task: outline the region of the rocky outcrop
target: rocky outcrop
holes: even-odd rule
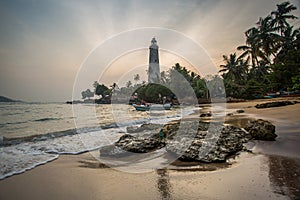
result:
[[[174,153],[178,155],[180,160],[190,161],[213,162],[221,162],[225,161],[228,157],[243,149],[243,143],[248,142],[252,137],[246,132],[239,128],[231,126],[224,126],[219,124],[207,123],[200,123],[199,128],[194,137],[187,137],[180,133],[176,133],[183,136],[181,137],[176,137],[171,140],[167,140],[166,145],[167,151]]]
[[[258,103],[255,107],[258,109],[266,108],[277,107],[283,106],[292,105],[298,102],[286,101],[273,101],[275,102],[270,102],[259,104]]]
[[[253,139],[260,140],[265,140],[274,141],[277,136],[275,133],[275,126],[270,122],[265,120],[259,119],[257,120],[252,120],[249,122],[245,128],[253,138]]]
[[[127,134],[126,134],[122,136],[121,136],[119,140],[115,143],[116,146],[122,148],[123,150],[135,153],[145,153],[159,149],[164,147],[166,143],[155,134],[150,137],[135,137],[131,135]]]
[[[160,136],[159,133],[163,126],[159,124],[144,124],[140,126],[127,127],[127,133],[120,137],[119,140],[112,145],[105,146],[100,149],[101,156],[108,157],[106,156],[113,157],[120,157],[131,156],[131,153],[145,153],[153,151],[164,147],[165,143]]]
[[[274,140],[276,136],[275,131],[275,127],[270,122],[263,120],[253,120],[247,125],[246,130],[232,126],[224,126],[223,124],[192,121],[177,121],[171,122],[163,126],[162,128],[157,125],[148,124],[141,127],[130,128],[127,130],[133,134],[124,134],[114,145],[100,149],[101,155],[117,156],[126,155],[126,152],[139,153],[146,153],[163,148],[168,152],[177,155],[180,160],[189,161],[212,162],[224,162],[229,156],[233,155],[242,150],[246,150],[243,144],[252,139],[267,140]]]

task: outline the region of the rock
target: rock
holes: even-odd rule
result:
[[[208,113],[204,113],[200,114],[200,117],[211,117],[212,115],[209,111]]]
[[[225,126],[218,124],[214,124],[210,123],[208,131],[198,130],[198,131],[194,138],[186,138],[188,137],[177,138],[173,140],[167,140],[167,144],[166,146],[167,150],[174,153],[178,155],[180,160],[188,161],[213,162],[223,162],[230,156],[234,154],[239,151],[243,150],[243,143],[247,142],[251,139],[250,135],[241,129],[236,127],[230,126]]]
[[[154,133],[149,137],[138,137],[127,134],[123,135],[115,144],[115,148],[110,147],[105,149],[105,148],[101,150],[101,155],[109,155],[115,153],[121,155],[125,155],[124,152],[145,153],[165,147],[167,151],[177,154],[180,160],[189,161],[214,162],[221,162],[225,161],[227,157],[243,149],[243,143],[248,142],[251,136],[241,129],[231,126],[226,126],[214,123],[185,121],[183,122],[172,122],[164,126],[161,130],[164,134],[164,139],[159,138],[159,133]]]
[[[247,130],[252,137],[257,140],[270,140],[268,141],[276,140],[274,139],[278,136],[275,134],[275,126],[270,122],[265,120],[259,119],[257,120],[252,120],[246,125],[245,130]]]
[[[139,127],[135,126],[127,127],[127,133],[139,133],[145,131],[151,131],[155,132],[159,131],[162,127],[162,125],[158,124],[143,124],[143,125]]]
[[[275,126],[269,122],[261,119],[250,121],[246,128],[247,131],[233,126],[225,126],[221,124],[211,122],[211,123],[199,121],[174,121],[164,125],[160,130],[158,125],[146,125],[131,130],[134,134],[125,134],[113,145],[100,149],[101,155],[115,156],[115,157],[128,155],[130,152],[137,153],[146,153],[164,148],[169,152],[177,155],[179,159],[185,161],[216,162],[224,162],[229,157],[236,154],[240,151],[247,150],[243,144],[252,139],[270,140],[274,140],[276,136],[275,131]],[[144,135],[137,134],[138,131],[146,131]]]
[[[124,135],[120,137],[120,138],[115,144],[116,147],[119,147],[125,151],[127,151],[137,153],[145,153],[159,149],[165,146],[165,142],[155,135],[154,135],[151,137],[146,138],[142,137],[135,137],[131,135],[127,134]]]
[[[295,102],[287,101],[277,101],[273,102],[269,102],[260,104],[258,104],[255,106],[257,109],[266,108],[277,107],[291,105],[295,104]]]
[[[104,146],[100,148],[100,153],[101,157],[123,157],[129,155],[129,153],[121,148],[114,145],[106,145],[108,146]]]
[[[238,113],[244,113],[246,111],[240,109],[240,110],[235,111]]]
[[[183,135],[187,137],[193,137],[199,128],[199,130],[207,130],[209,125],[209,123],[206,123],[194,121],[184,121],[178,122],[180,121],[175,121],[167,124],[162,128],[162,130],[164,134],[166,139],[172,139],[176,136],[180,135],[181,136]]]

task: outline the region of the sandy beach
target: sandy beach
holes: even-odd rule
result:
[[[37,167],[24,173],[10,177],[0,181],[0,199],[100,199],[250,199],[300,199],[300,126],[299,122],[300,116],[300,104],[264,109],[257,109],[253,107],[258,103],[271,100],[256,100],[254,101],[227,104],[228,112],[233,112],[232,116],[227,117],[226,122],[238,126],[251,118],[261,118],[271,121],[276,127],[277,140],[273,142],[254,141],[253,153],[242,153],[235,158],[230,159],[224,168],[224,164],[200,164],[199,168],[184,167],[180,169],[171,167],[166,169],[161,169],[146,173],[127,173],[106,167],[100,163],[88,153],[77,155],[65,155],[52,162]],[[239,109],[243,109],[245,113],[235,113]]]

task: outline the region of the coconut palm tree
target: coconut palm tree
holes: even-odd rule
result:
[[[110,89],[110,95],[117,89],[119,89],[118,85],[114,82],[110,87],[109,91]]]
[[[259,61],[259,59],[258,58],[263,55],[263,54],[260,49],[259,42],[258,38],[259,32],[258,28],[254,27],[252,27],[245,32],[246,40],[246,44],[241,46],[237,47],[237,50],[242,51],[244,52],[238,57],[238,59],[242,59],[246,58],[247,61],[251,61],[252,67],[256,67]]]
[[[283,44],[281,49],[274,60],[274,64],[270,67],[272,67],[272,72],[270,77],[274,86],[275,90],[280,90],[284,89],[284,90],[293,88],[293,77],[297,76],[298,72],[300,68],[300,32],[299,28],[294,30],[292,26],[290,26],[283,32],[283,36],[282,37],[284,40]]]
[[[223,73],[230,75],[233,79],[234,75],[234,70],[238,64],[238,60],[235,52],[234,54],[230,54],[229,57],[225,55],[223,55],[223,59],[225,63],[224,65],[220,65],[221,68],[224,68],[219,71],[220,72],[225,72]]]
[[[259,47],[263,53],[260,57],[263,60],[267,63],[271,63],[270,56],[276,57],[276,53],[278,50],[280,46],[282,40],[280,36],[276,33],[279,29],[278,27],[274,27],[272,21],[273,20],[271,16],[270,15],[264,18],[259,18],[259,21],[255,24],[257,24],[258,31],[257,38],[257,42]]]
[[[249,29],[245,32],[246,40],[246,45],[239,46],[236,50],[242,50],[243,52],[239,57],[239,59],[246,58],[251,61],[252,67],[257,67],[259,63],[262,59],[265,62],[270,64],[271,62],[270,56],[271,56],[275,57],[278,50],[281,39],[279,35],[276,34],[276,30],[279,28],[273,27],[272,21],[272,17],[270,16],[265,17],[267,18],[259,18],[259,21],[256,23],[257,27],[253,27]]]
[[[284,31],[290,26],[287,20],[292,19],[297,19],[297,17],[289,13],[293,12],[292,11],[297,9],[296,7],[289,2],[284,2],[280,4],[277,4],[277,10],[270,13],[273,17],[273,24],[280,29],[280,34],[283,35]]]
[[[134,77],[135,85],[137,85],[137,83],[140,79],[140,75],[139,74],[135,74]]]
[[[232,54],[230,54],[229,57],[225,55],[223,55],[223,57],[225,64],[220,66],[222,69],[218,72],[223,72],[223,75],[222,75],[224,79],[230,79],[234,84],[239,85],[243,84],[244,80],[245,80],[248,69],[247,61],[245,62],[244,60],[237,58],[236,53]]]
[[[132,82],[130,80],[126,82],[126,87],[129,88],[132,86]]]
[[[290,48],[295,45],[296,41],[297,43],[297,38],[299,38],[300,34],[300,28],[294,29],[294,27],[292,26],[290,26],[284,31],[283,36],[284,45],[283,43],[283,49],[286,48]]]

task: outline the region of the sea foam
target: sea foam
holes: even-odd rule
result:
[[[194,112],[197,108],[182,109],[181,114],[175,114],[170,116],[150,114],[150,117],[112,124],[104,126],[94,127],[83,127],[76,130],[63,131],[61,132],[34,137],[28,141],[20,141],[6,145],[0,147],[0,156],[1,160],[0,165],[0,180],[10,176],[24,172],[42,164],[55,160],[62,154],[77,154],[98,149],[103,146],[111,144],[118,140],[126,131],[126,127],[131,126],[139,126],[146,123],[161,124],[165,124],[173,120],[177,120]],[[0,138],[0,144],[4,143],[3,139]]]

